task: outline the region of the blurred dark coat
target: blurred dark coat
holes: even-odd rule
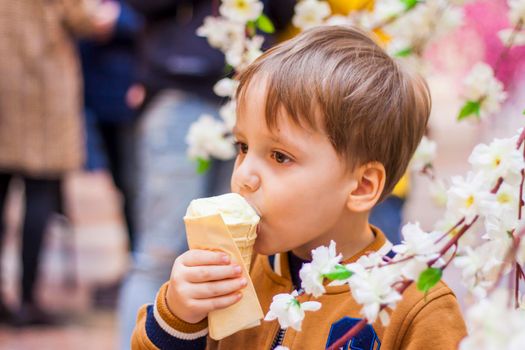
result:
[[[77,54],[71,34],[88,34],[93,30],[92,19],[89,15],[90,10],[82,0],[1,0],[0,5],[0,172],[19,173],[42,178],[54,178],[67,171],[79,168],[83,162],[84,146],[83,129],[81,113],[81,89],[80,72]]]
[[[117,0],[121,8],[120,14],[116,23],[113,34],[110,40],[101,42],[96,40],[82,40],[79,45],[84,81],[84,99],[85,107],[91,111],[97,122],[114,123],[124,123],[132,121],[137,113],[126,105],[126,94],[130,86],[136,82],[137,55],[136,48],[137,37],[142,28],[142,18],[123,0]]]

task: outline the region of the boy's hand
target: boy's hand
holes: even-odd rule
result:
[[[247,280],[242,275],[242,270],[240,266],[231,263],[230,257],[226,254],[221,252],[202,250],[189,250],[177,258],[173,266],[166,297],[168,306],[172,313],[182,320],[189,323],[198,323],[206,317],[210,311],[225,308],[239,301],[242,296],[240,290],[247,285]]]

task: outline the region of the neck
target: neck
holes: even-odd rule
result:
[[[374,234],[368,222],[368,213],[353,213],[340,222],[339,226],[328,233],[321,236],[305,245],[292,250],[293,254],[302,259],[307,260],[311,259],[311,250],[321,246],[329,246],[331,240],[335,240],[337,253],[341,253],[343,257],[343,261],[348,259],[354,256],[373,242],[375,238]]]

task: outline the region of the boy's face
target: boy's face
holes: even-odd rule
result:
[[[257,252],[267,255],[292,250],[300,256],[308,256],[311,250],[326,243],[344,228],[343,220],[348,218],[347,199],[356,183],[352,173],[347,170],[324,133],[306,129],[296,125],[285,114],[281,117],[275,130],[268,130],[265,119],[265,85],[258,80],[248,86],[234,131],[239,151],[231,181],[232,191],[241,194],[258,212],[261,216],[255,248]]]

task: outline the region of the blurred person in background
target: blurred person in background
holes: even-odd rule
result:
[[[25,214],[23,220],[21,251],[21,269],[20,306],[14,314],[0,297],[0,322],[10,322],[21,325],[54,323],[54,319],[40,307],[36,299],[35,285],[37,281],[40,256],[47,224],[52,213],[61,211],[61,186],[66,173],[81,168],[84,153],[80,72],[75,45],[71,35],[89,35],[103,39],[111,32],[119,10],[115,4],[101,4],[78,0],[5,0],[0,2],[0,91],[0,212],[4,218],[4,207],[10,181],[15,177],[21,178],[25,186]],[[4,219],[0,231],[0,243],[4,232]]]
[[[230,177],[234,162],[215,161],[205,175],[196,174],[196,163],[188,158],[186,139],[189,127],[204,113],[217,116],[221,101],[213,92],[213,85],[224,76],[225,61],[221,52],[211,47],[205,38],[198,37],[195,30],[203,24],[205,17],[212,14],[213,0],[192,1],[184,0],[126,0],[130,5],[145,17],[145,28],[141,40],[141,64],[139,72],[140,85],[134,86],[135,91],[144,91],[145,98],[141,110],[138,156],[140,182],[137,201],[137,248],[134,254],[133,267],[123,286],[120,297],[119,316],[121,324],[121,349],[129,349],[131,336],[138,308],[153,299],[158,289],[169,276],[173,260],[187,248],[183,219],[188,205],[192,199],[230,192]],[[265,11],[272,19],[278,30],[291,19],[295,0],[264,1]]]
[[[109,0],[119,4],[120,10],[113,32],[108,37],[82,40],[79,44],[84,82],[84,107],[87,135],[87,153],[86,168],[91,171],[103,169],[108,169],[115,185],[120,192],[121,196],[129,249],[133,251],[135,240],[135,210],[136,169],[135,164],[137,111],[132,108],[135,103],[134,91],[129,89],[136,80],[137,54],[137,37],[141,30],[143,21],[141,16],[122,0]],[[121,281],[117,281],[113,284],[101,286],[95,289],[93,297],[96,306],[115,306]]]

